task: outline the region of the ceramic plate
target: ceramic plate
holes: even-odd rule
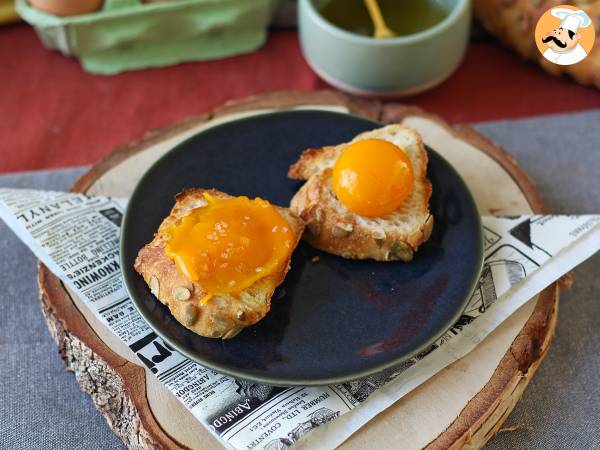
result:
[[[257,324],[244,330],[232,340],[208,339],[190,332],[171,316],[169,310],[153,297],[144,281],[133,269],[136,254],[149,241],[174,204],[174,195],[188,187],[216,188],[233,195],[258,196],[285,207],[303,182],[287,180],[288,168],[304,149],[346,142],[361,132],[379,127],[379,123],[347,114],[308,110],[266,114],[225,123],[201,132],[179,145],[155,163],[142,178],[132,194],[123,223],[121,241],[122,268],[127,287],[133,301],[150,326],[171,346],[202,365],[235,377],[275,385],[323,385],[343,382],[369,375],[399,364],[416,354],[427,350],[435,340],[452,327],[463,311],[479,277],[483,255],[481,222],[473,197],[456,171],[433,149],[428,148],[429,161],[428,176],[434,186],[430,206],[436,220],[430,241],[422,246],[411,263],[348,260],[319,251],[302,241],[293,256],[291,269],[284,282],[275,292],[270,313]],[[310,261],[318,254],[319,262]]]

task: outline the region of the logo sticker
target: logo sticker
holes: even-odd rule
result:
[[[550,62],[560,65],[570,65],[575,64],[583,60],[591,50],[594,44],[595,32],[593,24],[586,12],[570,5],[561,5],[550,9],[541,16],[536,26],[535,33],[535,42],[540,53]]]

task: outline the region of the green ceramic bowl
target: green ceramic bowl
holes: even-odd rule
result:
[[[300,38],[305,58],[314,71],[327,82],[341,90],[360,95],[375,96],[397,96],[414,94],[430,88],[440,83],[452,74],[461,62],[468,41],[471,11],[469,0],[439,0],[446,6],[449,13],[442,21],[430,28],[414,34],[388,39],[377,39],[349,32],[334,25],[321,16],[318,10],[320,5],[329,0],[299,0],[298,7]]]

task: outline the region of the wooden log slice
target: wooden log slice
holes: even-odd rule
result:
[[[470,353],[440,372],[372,420],[343,444],[343,448],[397,448],[399,441],[406,448],[480,448],[497,432],[528,384],[548,350],[556,325],[560,283],[554,283],[521,308]],[[317,107],[354,113],[385,122],[401,122],[418,130],[426,142],[451,162],[461,174],[473,192],[482,214],[527,214],[544,212],[541,197],[530,179],[501,147],[469,127],[452,128],[441,119],[416,108],[398,104],[360,100],[329,91],[311,93],[285,92],[266,94],[226,104],[209,114],[192,117],[171,126],[150,132],[139,141],[122,146],[94,166],[74,184],[73,191],[96,195],[128,196],[142,173],[159,157],[179,142],[203,129],[237,117],[262,113],[268,110]],[[38,276],[43,312],[66,369],[74,372],[83,390],[90,395],[111,428],[129,448],[222,448],[221,444],[177,401],[173,395],[138,363],[133,353],[90,313],[80,300],[40,263]]]

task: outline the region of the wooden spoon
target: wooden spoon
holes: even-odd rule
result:
[[[378,39],[381,38],[389,38],[397,36],[386,24],[383,17],[377,0],[364,0],[366,6],[368,10],[370,16],[374,25],[374,37]]]

